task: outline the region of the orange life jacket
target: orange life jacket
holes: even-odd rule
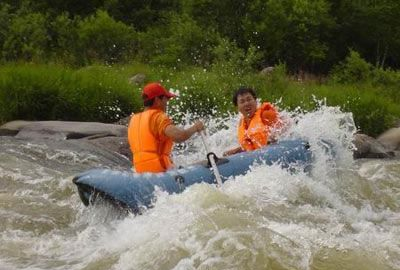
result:
[[[164,172],[172,166],[172,162],[170,156],[172,150],[173,142],[171,139],[166,139],[162,140],[156,137],[151,131],[149,123],[151,119],[159,110],[152,109],[133,115],[130,121],[128,129],[128,140],[133,156],[133,165],[137,173],[150,172]]]
[[[269,126],[263,121],[262,116],[263,111],[268,110],[276,110],[271,104],[266,102],[261,105],[256,111],[250,120],[247,126],[245,122],[244,117],[240,120],[238,131],[238,140],[242,148],[246,151],[250,151],[255,150],[263,146],[267,145],[268,141],[269,131]]]

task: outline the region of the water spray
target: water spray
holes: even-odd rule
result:
[[[210,152],[206,139],[205,132],[201,132],[201,130],[199,133],[201,137],[202,141],[207,153],[207,156],[213,170],[213,172],[216,178],[217,185],[218,187],[222,186],[222,181],[218,168],[216,164],[216,157],[214,153]]]

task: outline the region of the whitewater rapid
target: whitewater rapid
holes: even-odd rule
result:
[[[400,269],[400,160],[353,160],[351,139],[355,129],[351,114],[341,112],[340,108],[321,106],[316,111],[304,113],[296,112],[282,112],[292,123],[283,138],[301,138],[309,141],[315,158],[311,174],[299,171],[294,174],[277,166],[254,165],[248,174],[229,179],[220,189],[213,185],[197,184],[189,187],[181,194],[168,195],[161,190],[157,191],[157,200],[154,207],[137,216],[123,214],[107,204],[85,207],[81,202],[71,179],[77,172],[94,167],[118,167],[118,162],[84,149],[70,149],[68,145],[50,146],[43,142],[35,143],[0,137],[0,269],[377,269]],[[236,127],[240,116],[232,115],[219,119],[205,119],[209,135],[207,140],[210,148],[219,156],[227,149],[236,146]],[[176,148],[174,154],[175,163],[183,166],[205,158],[205,151],[200,138],[196,136],[192,141]],[[323,141],[329,142],[329,152]]]

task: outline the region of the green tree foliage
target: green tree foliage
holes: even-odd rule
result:
[[[125,61],[139,56],[146,61],[175,66],[191,64],[206,66],[213,64],[212,50],[220,44],[219,40],[227,40],[246,52],[251,48],[255,48],[263,57],[258,59],[257,67],[272,66],[281,62],[286,64],[290,73],[302,70],[315,73],[327,73],[335,65],[346,57],[349,47],[361,53],[367,61],[381,68],[398,68],[400,64],[400,25],[397,21],[400,13],[400,2],[396,0],[279,0],[220,1],[202,0],[90,0],[86,1],[36,0],[3,0],[0,5],[0,45],[2,60],[34,60],[65,62],[71,64],[87,64],[94,61],[109,62]],[[140,32],[140,44],[136,43],[135,31]],[[105,33],[101,39],[100,31]],[[110,48],[111,39],[115,40]]]
[[[249,16],[249,7],[252,1],[241,1],[221,0],[217,1],[209,0],[185,0],[181,2],[182,12],[188,15],[198,22],[198,24],[205,28],[212,28],[223,36],[233,41],[241,47],[246,48],[249,44],[244,31],[242,20]]]
[[[22,9],[29,10],[34,13],[45,13],[50,14],[54,17],[63,13],[67,12],[75,16],[87,16],[95,12],[97,9],[102,7],[104,0],[87,0],[83,1],[77,0],[21,0],[2,0],[2,2],[6,3],[12,7],[12,9],[17,10]]]
[[[332,69],[331,78],[333,82],[345,84],[364,83],[369,83],[375,86],[384,88],[384,92],[390,96],[394,99],[400,101],[399,99],[400,95],[398,95],[398,87],[400,84],[400,73],[389,69],[384,69],[380,67],[377,67],[369,63],[364,59],[360,55],[357,51],[350,50],[350,52],[346,59]]]
[[[10,14],[10,6],[7,4],[0,4],[0,48],[2,48],[5,41],[7,37],[10,25],[10,21],[11,21],[13,16],[11,12]]]
[[[86,18],[78,23],[79,48],[84,58],[90,63],[97,60],[103,61],[105,63],[113,63],[127,60],[126,57],[133,54],[135,47],[135,43],[136,35],[134,29],[121,22],[116,21],[111,17],[109,16],[107,12],[99,10],[93,15]]]
[[[153,0],[149,1],[137,0],[104,0],[103,7],[102,8],[108,12],[112,17],[118,20],[122,21],[128,25],[132,26],[139,31],[146,31],[150,28],[158,26],[161,24],[169,17],[170,13],[178,10],[178,5],[180,1],[176,0]]]
[[[201,28],[194,20],[187,16],[183,16],[171,15],[167,24],[147,31],[140,34],[140,50],[142,59],[151,63],[177,67],[188,65],[200,65],[207,66],[211,61],[211,51],[218,41],[219,35],[213,31]]]
[[[77,19],[70,18],[68,13],[63,13],[55,18],[50,25],[50,35],[52,39],[52,43],[53,47],[52,50],[54,57],[57,62],[65,62],[71,64],[79,64],[81,59],[77,56],[80,54],[77,42],[78,36]]]
[[[247,51],[238,47],[236,43],[225,39],[219,39],[219,43],[213,50],[213,70],[219,72],[221,76],[225,75],[232,76],[232,75],[241,76],[247,73],[254,71],[255,67],[262,57],[262,55],[254,46],[250,46]]]
[[[27,14],[22,14],[18,16],[13,16],[11,20],[8,32],[3,45],[3,57],[7,60],[24,60],[26,61],[39,60],[45,57],[45,53],[48,46],[49,38],[46,27],[46,16],[40,13],[29,13]]]
[[[335,1],[334,10],[333,8],[334,15],[337,19],[338,25],[336,33],[337,41],[332,43],[335,47],[335,51],[340,52],[344,54],[349,47],[361,53],[365,56],[367,60],[373,63],[378,67],[384,67],[387,63],[391,66],[399,67],[400,45],[400,24],[398,24],[400,11],[400,2],[396,0],[383,0],[379,1],[365,0],[360,0],[356,1],[350,0]]]
[[[365,82],[371,78],[372,70],[372,65],[363,59],[358,52],[351,50],[348,57],[341,63],[335,67],[333,71],[332,76],[333,81],[340,83],[352,83]]]
[[[252,2],[249,14],[245,19],[246,32],[248,38],[264,52],[266,60],[271,63],[276,63],[280,61],[286,62],[290,68],[306,68],[311,69],[323,66],[323,63],[327,56],[327,52],[329,48],[328,42],[330,30],[335,26],[333,18],[329,15],[330,7],[326,0],[307,1],[309,0],[286,0],[278,1],[272,0],[266,1],[256,0]]]

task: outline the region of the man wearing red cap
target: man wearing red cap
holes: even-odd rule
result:
[[[175,126],[170,118],[166,115],[166,111],[168,100],[176,95],[166,90],[160,83],[149,83],[143,89],[142,96],[144,103],[144,111],[133,115],[130,121],[128,129],[128,139],[133,156],[133,165],[137,173],[152,172],[164,172],[174,166],[170,157],[173,145],[173,142],[182,142],[187,140],[194,134],[204,129],[204,125],[201,121],[197,121],[190,127],[186,129],[182,129]]]

